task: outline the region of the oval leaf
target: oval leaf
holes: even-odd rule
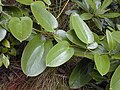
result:
[[[6,38],[4,41],[3,39],[2,45],[8,48],[10,48],[10,43]]]
[[[115,49],[116,47],[116,41],[113,39],[112,34],[110,31],[106,30],[106,35],[108,44],[110,51]]]
[[[9,57],[6,57],[3,53],[2,57],[2,61],[5,67],[8,68],[9,64],[10,66],[10,62],[8,58]]]
[[[97,69],[102,76],[106,74],[107,73],[108,73],[110,66],[110,61],[108,56],[106,55],[99,55],[97,52],[94,56],[95,66],[96,64]]]
[[[91,71],[94,65],[93,64],[91,61],[92,60],[86,59],[84,59],[80,61],[74,69],[71,74],[69,80],[69,84],[70,88],[76,89],[81,87],[88,83],[91,79],[92,79],[90,75],[90,71]]]
[[[56,67],[61,65],[68,61],[73,55],[74,54],[74,50],[71,46],[70,48],[70,44],[66,41],[61,41],[63,42],[60,42],[51,49],[46,58],[46,65],[50,67]]]
[[[84,13],[79,16],[83,19],[81,20],[88,20],[92,18],[94,16],[92,14],[88,13]]]
[[[9,22],[9,28],[13,36],[21,42],[25,40],[31,35],[33,23],[31,19],[32,18],[26,17],[21,17],[20,19],[16,17],[15,17],[11,18],[11,20]]]
[[[52,43],[50,41],[46,41],[46,43],[43,36],[43,40],[41,35],[41,39],[39,35],[38,35],[34,37],[27,45],[23,52],[21,60],[21,64],[23,72],[28,76],[36,76],[43,72],[46,68],[46,62],[45,64],[46,56],[48,52],[52,46]]]
[[[18,2],[22,4],[29,5],[34,1],[32,0],[15,0]]]
[[[120,64],[117,69],[115,71],[112,77],[110,84],[110,90],[119,90],[120,89],[119,85],[120,87]]]
[[[38,1],[31,4],[31,6],[32,12],[36,19],[39,24],[46,30],[50,32],[53,32],[55,28],[59,27],[58,26],[58,23],[55,17],[42,6],[41,4],[44,4],[42,2]]]
[[[77,13],[75,13],[71,15],[72,23],[73,29],[74,29],[76,34],[81,41],[87,44],[95,42],[94,41],[94,37],[92,33],[87,25],[80,17]]]
[[[120,16],[120,13],[106,13],[102,15],[99,16],[102,18],[115,18]]]
[[[112,35],[113,39],[119,43],[120,43],[120,31],[115,31],[111,33],[113,34]]]
[[[0,41],[1,41],[5,38],[7,31],[1,27],[0,28]]]

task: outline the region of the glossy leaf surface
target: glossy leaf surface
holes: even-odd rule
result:
[[[80,17],[77,13],[75,13],[71,15],[72,22],[73,28],[74,29],[77,36],[81,41],[87,44],[95,42],[94,41],[94,37],[92,33],[87,25]]]
[[[22,60],[21,64],[23,72],[28,76],[34,76],[38,75],[43,72],[46,68],[46,66],[45,62],[46,56],[48,52],[52,46],[52,43],[49,41],[45,41],[45,37],[37,35],[38,36],[36,36],[29,42],[24,50],[24,52],[23,52],[21,60]]]
[[[43,2],[39,1],[38,1],[36,2],[35,2],[31,4],[31,8],[32,12],[38,23],[39,24],[46,30],[50,32],[53,32],[55,28],[59,27],[58,26],[58,23],[56,19],[50,12],[45,9],[45,7],[43,7]]]
[[[53,47],[49,52],[46,58],[46,65],[50,67],[56,67],[61,65],[68,61],[73,55],[74,54],[74,50],[71,46],[70,48],[70,44],[66,41],[61,41],[63,42],[60,42]]]

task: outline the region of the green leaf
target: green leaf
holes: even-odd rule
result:
[[[95,53],[101,54],[99,55],[104,54],[108,54],[108,52],[105,47],[104,47],[100,45],[98,45],[98,47],[94,50],[92,50],[94,56]]]
[[[2,56],[1,54],[0,57],[0,67],[3,65]]]
[[[0,14],[3,10],[2,5],[3,7],[2,1],[0,0]]]
[[[23,15],[21,9],[16,6],[4,6],[4,11],[8,14],[13,17],[22,17]]]
[[[120,31],[120,24],[118,24],[116,25],[119,31]]]
[[[120,64],[117,69],[115,71],[111,79],[110,84],[110,90],[119,90],[120,88],[119,89],[120,83]]]
[[[119,59],[120,61],[120,53],[117,53],[111,56],[113,57],[110,58],[115,59]]]
[[[96,2],[95,4],[94,0],[87,0],[89,4],[95,12],[96,9]]]
[[[106,14],[99,15],[99,17],[104,18],[115,18],[120,16],[120,13],[104,13]]]
[[[84,20],[89,20],[94,16],[92,14],[88,13],[84,13],[80,15],[81,19]]]
[[[3,64],[3,63],[0,59],[0,68]]]
[[[111,30],[112,29],[115,28],[115,25],[112,20],[110,20],[109,18],[105,18],[105,22],[107,22],[108,25],[109,25],[108,28],[112,31],[114,30]],[[111,27],[109,28],[109,27]],[[110,29],[110,28],[112,28]]]
[[[31,35],[33,23],[31,19],[32,18],[26,17],[21,17],[20,19],[16,17],[15,17],[11,18],[11,20],[9,22],[9,28],[13,36],[21,42],[25,40]]]
[[[10,64],[8,57],[6,57],[3,53],[2,57],[2,61],[5,67],[6,67],[7,69]]]
[[[104,81],[108,79],[104,77],[100,75],[100,74],[97,70],[93,70],[90,74],[90,75],[94,80],[99,81]]]
[[[92,64],[91,60],[87,59],[84,59],[80,61],[76,66],[72,72],[69,79],[69,84],[70,88],[75,89],[79,88],[85,85],[86,84],[92,79],[90,75],[89,75],[91,70],[93,69],[93,62]]]
[[[112,59],[110,63],[110,68],[109,72],[111,72],[115,71],[120,64],[120,60],[118,60]]]
[[[111,33],[113,34],[112,35],[113,39],[119,43],[120,43],[120,31],[115,31]]]
[[[34,1],[32,0],[15,0],[18,2],[22,4],[29,5]]]
[[[4,39],[7,33],[7,31],[1,27],[0,28],[0,42]]]
[[[95,15],[101,17],[99,16],[106,13],[111,10],[109,9],[105,9],[103,10],[99,8],[99,9],[96,10]]]
[[[61,65],[68,61],[73,55],[74,54],[74,50],[71,46],[70,48],[70,44],[66,41],[61,41],[63,42],[60,42],[53,47],[49,52],[46,58],[46,65],[50,67],[56,67]]]
[[[6,38],[4,41],[3,39],[2,45],[8,48],[10,48],[10,43]]]
[[[8,53],[9,54],[15,56],[16,56],[16,50],[17,49],[13,48],[9,50]]]
[[[109,30],[106,30],[106,33],[107,41],[110,51],[115,49],[116,47],[116,41],[113,39],[112,34]]]
[[[94,58],[95,64],[97,68],[97,69],[102,76],[106,74],[107,73],[108,73],[110,66],[110,61],[108,56],[106,55],[100,55],[97,53],[95,53]]]
[[[2,48],[2,53],[8,53],[8,48],[4,47],[6,48]]]
[[[92,33],[87,25],[80,17],[77,13],[75,13],[71,15],[72,20],[72,24],[76,34],[79,39],[83,42],[87,44],[93,43],[94,41],[94,37]]]
[[[47,5],[51,5],[51,1],[49,0],[43,0]]]
[[[102,10],[106,9],[112,2],[112,0],[104,0],[100,8]]]
[[[92,19],[97,27],[102,31],[102,24],[99,19],[95,18]]]
[[[74,54],[75,56],[84,57],[91,59],[93,59],[93,57],[94,57],[92,52],[88,51],[85,49],[75,46],[73,47],[74,49]]]
[[[98,43],[100,42],[100,40],[99,36],[95,33],[93,32],[94,37],[94,41]]]
[[[89,12],[89,7],[88,9],[84,3],[77,0],[71,0],[74,2],[77,4],[78,4],[78,6],[87,12]]]
[[[82,2],[85,6],[85,9],[86,7],[89,11],[90,7],[88,1],[89,0],[82,0]]]
[[[55,17],[40,4],[44,4],[40,1],[36,1],[38,2],[35,2],[31,4],[31,8],[32,12],[38,23],[39,24],[46,30],[50,32],[54,32],[54,29],[58,27],[58,23]]]
[[[85,44],[81,41],[79,39],[75,33],[74,30],[69,30],[71,31],[68,31],[66,35],[69,40],[73,43],[83,48],[86,48],[86,44]]]
[[[50,41],[46,41],[45,43],[45,37],[43,36],[39,37],[41,36],[38,35],[36,36],[28,43],[23,52],[21,60],[21,66],[24,73],[28,76],[36,76],[43,72],[46,68],[46,64],[45,62],[46,56],[48,52],[52,46],[52,42]]]
[[[108,46],[107,38],[105,36],[100,42],[100,43],[108,52],[110,50]]]

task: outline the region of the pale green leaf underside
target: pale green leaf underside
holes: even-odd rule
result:
[[[1,41],[5,38],[7,31],[1,27],[0,28],[0,41]]]

